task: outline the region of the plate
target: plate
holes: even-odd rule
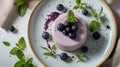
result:
[[[88,35],[86,43],[84,45],[88,47],[88,52],[86,53],[81,52],[81,51],[79,48],[77,51],[71,52],[65,52],[68,54],[75,57],[75,54],[86,55],[87,55],[88,59],[87,60],[83,62],[78,62],[77,64],[77,60],[76,58],[69,62],[62,61],[59,57],[57,57],[55,58],[43,55],[44,52],[46,52],[45,50],[40,47],[40,46],[47,47],[46,41],[42,38],[42,34],[44,30],[44,24],[47,18],[47,15],[51,13],[52,12],[56,12],[54,11],[60,12],[56,10],[56,5],[62,3],[60,4],[64,4],[64,5],[68,10],[72,9],[75,4],[75,0],[41,0],[36,6],[32,12],[32,13],[29,20],[28,31],[28,37],[31,49],[35,56],[37,57],[41,64],[42,64],[46,67],[74,67],[72,66],[77,67],[81,66],[84,67],[95,67],[99,66],[108,58],[112,51],[115,45],[117,35],[116,26],[116,22],[112,12],[108,6],[104,1],[105,0],[82,0],[82,2],[85,2],[92,6],[97,12],[100,11],[100,8],[103,7],[103,12],[102,16],[105,18],[101,18],[101,26],[99,31],[101,35],[101,38],[98,40],[94,40],[92,36],[93,33],[88,30]],[[79,15],[86,23],[89,27],[90,22],[93,18],[90,16],[85,16],[81,13],[81,9],[76,9],[78,10],[74,10],[75,14]],[[56,49],[56,53],[60,54],[61,53],[66,51],[63,51],[58,48]],[[52,21],[50,25],[49,23],[49,27],[53,26],[51,24],[55,21]],[[54,44],[51,40],[50,45]],[[51,32],[51,28],[49,29],[49,32]],[[106,27],[109,26],[110,26],[110,29]]]

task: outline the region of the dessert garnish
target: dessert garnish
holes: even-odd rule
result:
[[[75,4],[74,9],[78,9],[78,8],[82,9],[86,7],[87,5],[88,4],[84,2],[83,4],[81,1],[82,0],[76,0],[76,6]]]
[[[83,46],[81,49],[81,50],[83,53],[87,53],[88,51],[88,47],[87,46]]]
[[[4,45],[9,47],[11,44],[7,41],[3,41],[3,43]]]
[[[42,38],[46,40],[50,37],[49,33],[47,32],[43,32],[42,34]]]
[[[63,12],[63,13],[67,12],[67,8],[62,5],[63,4],[58,4],[56,8],[58,9],[56,10]]]
[[[77,59],[78,59],[77,63],[81,61],[84,61],[88,59],[89,58],[85,55],[80,56],[82,55],[79,54],[76,54]]]
[[[100,39],[101,36],[99,32],[94,32],[93,34],[93,38],[96,40]]]

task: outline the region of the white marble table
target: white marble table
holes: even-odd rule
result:
[[[18,40],[21,36],[24,36],[26,41],[27,46],[24,52],[27,58],[33,57],[34,59],[33,63],[39,67],[43,67],[38,61],[30,50],[29,47],[28,39],[27,34],[27,30],[29,17],[31,13],[31,10],[28,9],[26,15],[24,17],[20,17],[18,16],[15,20],[12,25],[16,27],[18,29],[18,33],[16,34],[9,32],[3,31],[5,30],[0,29],[0,67],[13,67],[14,63],[18,60],[15,56],[10,55],[9,52],[10,51],[12,47],[14,47]],[[120,15],[120,6],[119,8],[120,4],[120,0],[116,0],[114,4],[111,5],[112,9],[119,13]],[[11,46],[9,47],[4,46],[2,42],[4,41],[9,41],[11,44]]]

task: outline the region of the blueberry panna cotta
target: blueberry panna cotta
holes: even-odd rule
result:
[[[42,34],[42,38],[46,40],[49,39],[50,36],[48,32],[43,32]]]
[[[93,34],[93,38],[96,40],[100,39],[101,36],[99,32],[94,32]]]
[[[57,6],[57,10],[65,13],[66,11],[67,13],[67,8],[65,8],[62,4],[58,4]]]

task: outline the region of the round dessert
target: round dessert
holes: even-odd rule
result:
[[[54,22],[52,28],[52,37],[54,44],[55,42],[56,47],[60,48],[61,50],[68,51],[72,51],[76,50],[82,46],[85,42],[87,37],[87,26],[85,22],[78,16],[77,15],[77,20],[78,18],[79,22],[77,22],[78,30],[76,32],[76,37],[72,39],[72,38],[69,37],[69,35],[64,35],[64,31],[62,34],[61,30],[60,32],[57,27],[58,27],[58,24],[62,24],[60,23],[64,24],[67,18],[67,14],[61,14]]]

